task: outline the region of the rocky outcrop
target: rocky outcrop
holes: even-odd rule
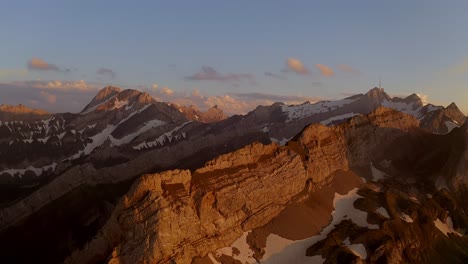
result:
[[[349,166],[355,163],[370,162],[370,154],[363,155],[356,159],[348,160],[353,151],[367,152],[370,146],[350,148],[358,136],[365,137],[361,129],[366,129],[387,145],[392,143],[388,136],[390,132],[400,131],[404,132],[418,126],[418,122],[412,117],[393,110],[382,108],[367,116],[359,116],[340,126],[328,127],[321,125],[311,125],[283,148],[275,144],[265,145],[256,143],[234,152],[216,158],[194,172],[177,170],[143,176],[122,199],[109,220],[97,236],[83,249],[75,252],[67,259],[67,263],[86,263],[105,260],[110,263],[156,263],[172,261],[179,263],[190,263],[194,257],[203,256],[219,248],[229,245],[245,232],[265,225],[282,211],[296,196],[313,190],[317,190],[331,182],[336,172],[349,170]]]
[[[334,171],[341,170],[347,170],[351,167],[367,166],[370,160],[382,155],[382,151],[388,144],[412,129],[416,129],[419,125],[419,121],[409,115],[388,108],[380,107],[368,115],[360,115],[339,126],[334,126],[330,127],[318,124],[309,125],[298,137],[298,142],[302,149],[308,160],[308,174],[314,175],[313,180],[316,184],[321,185],[330,181],[327,179]],[[291,147],[297,145],[294,141],[288,143]]]
[[[284,147],[280,148],[276,145],[264,145],[257,143],[236,152],[221,156],[195,172],[175,170],[159,174],[145,175],[135,184],[116,209],[111,218],[97,237],[81,251],[74,253],[66,262],[71,263],[86,263],[105,252],[112,252],[108,263],[156,263],[171,260],[180,263],[190,263],[194,256],[205,255],[223,245],[231,244],[242,232],[265,224],[278,214],[292,197],[307,188],[307,176],[300,155]]]

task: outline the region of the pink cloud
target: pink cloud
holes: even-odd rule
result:
[[[321,64],[315,64],[315,67],[319,70],[322,75],[326,77],[330,77],[334,75],[334,71],[329,67],[325,65]]]
[[[286,63],[288,68],[287,70],[291,70],[298,74],[302,74],[302,75],[310,73],[307,67],[298,59],[294,58],[288,58]]]
[[[321,98],[302,96],[288,96],[271,94],[257,93],[228,93],[220,95],[205,95],[196,89],[192,91],[177,91],[164,87],[165,88],[148,89],[147,91],[158,101],[170,102],[175,104],[188,106],[193,105],[202,110],[205,110],[216,105],[228,114],[245,114],[260,105],[270,105],[276,102],[283,102],[287,104],[299,104],[307,101],[314,102],[318,101]],[[166,92],[170,90],[172,92]]]
[[[55,65],[47,62],[39,58],[33,58],[28,61],[28,69],[33,70],[52,71],[58,71],[61,69]]]

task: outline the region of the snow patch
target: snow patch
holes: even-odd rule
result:
[[[462,234],[461,234],[455,230],[454,231],[453,224],[451,217],[450,216],[446,218],[446,223],[444,223],[437,218],[434,222],[435,226],[446,236],[448,236],[448,233],[453,233],[458,236],[462,236]]]
[[[128,100],[121,101],[118,99],[116,99],[112,108],[108,109],[110,110],[119,109],[123,107],[123,106],[127,106],[129,102],[128,101]]]
[[[170,142],[174,139],[178,140],[186,137],[186,136],[185,132],[180,135],[175,135],[174,137],[174,133],[175,133],[181,129],[186,125],[192,122],[190,121],[184,123],[170,131],[163,134],[156,139],[152,141],[146,142],[148,141],[145,141],[135,146],[133,146],[133,149],[138,150],[149,148],[157,146],[161,146],[165,144],[166,142],[166,138]]]
[[[351,244],[348,236],[343,242],[343,244],[349,248],[353,253],[355,255],[365,260],[367,257],[367,252],[365,246],[362,244]]]
[[[428,104],[427,107],[427,113],[435,111],[440,109],[444,107],[439,106],[435,106],[431,104]]]
[[[22,176],[29,170],[33,172],[36,176],[40,176],[43,172],[48,170],[51,169],[54,171],[57,165],[57,163],[53,162],[55,163],[38,168],[31,166],[28,167],[23,169],[11,169],[0,171],[0,175],[4,173],[14,176],[12,175],[19,173],[20,176]]]
[[[111,134],[117,127],[125,122],[135,115],[140,113],[147,109],[151,104],[147,104],[139,110],[135,111],[130,114],[116,125],[109,125],[99,133],[89,138],[93,141],[92,142],[86,145],[83,150],[78,151],[77,153],[68,158],[68,160],[73,160],[78,158],[82,155],[88,155],[97,147],[101,145],[109,138]],[[86,129],[81,129],[80,134]]]
[[[378,207],[380,208],[376,209],[376,212],[380,214],[386,218],[389,219],[390,217],[387,211],[384,207]]]
[[[120,139],[116,139],[111,136],[110,137],[111,140],[114,145],[118,146],[129,143],[130,142],[134,139],[141,134],[159,126],[166,124],[166,122],[159,120],[155,119],[147,122],[146,121],[143,127],[142,127],[137,131],[131,134],[127,135]]]
[[[420,112],[422,108],[421,106],[416,106],[414,102],[409,103],[403,102],[397,102],[385,100],[381,104],[385,107],[391,108],[396,110],[413,116],[417,118],[418,119],[422,119],[423,117]]]
[[[344,106],[353,102],[358,99],[352,99],[346,98],[348,99],[344,99],[335,101],[322,101],[312,104],[308,102],[300,105],[285,105],[281,106],[282,108],[282,112],[287,114],[288,122],[295,119],[298,119],[313,115],[314,114],[329,112],[336,109]]]
[[[326,261],[320,255],[312,256],[306,256],[306,252],[307,248],[311,246],[310,238],[302,240],[295,241],[286,239],[279,236],[275,234],[270,234],[267,238],[265,250],[265,253],[260,262],[260,263],[265,264],[271,264],[294,263],[313,263],[320,264]]]
[[[408,223],[413,223],[413,219],[408,215],[404,213],[401,213],[400,216],[400,218],[404,221]]]
[[[257,263],[256,259],[252,257],[254,253],[250,248],[250,247],[247,242],[247,236],[250,232],[250,231],[242,233],[242,236],[232,243],[231,246],[222,248],[215,251],[215,255],[218,257],[222,256],[220,255],[225,255],[230,256],[235,259],[241,261],[241,263]],[[234,254],[233,249],[233,248],[237,248],[240,252],[239,254]]]
[[[127,105],[125,108],[125,111],[127,111],[133,108],[134,104],[130,105],[131,106]]]
[[[100,103],[96,104],[96,105],[91,107],[85,111],[80,114],[83,115],[84,115],[94,111],[100,106],[105,104],[116,97],[119,94],[117,94],[113,96]]]
[[[288,141],[292,139],[292,137],[290,138],[284,138],[280,140],[271,137],[270,139],[271,141],[276,143],[280,145],[281,146],[285,146]]]
[[[358,115],[360,114],[356,113],[352,112],[353,113],[349,113],[332,117],[322,121],[320,123],[324,125],[328,125],[335,121],[346,119],[350,118],[354,116]]]
[[[265,254],[261,262],[270,264],[277,263],[323,263],[325,260],[319,256],[309,257],[305,256],[306,249],[321,240],[325,239],[330,232],[342,221],[346,219],[353,221],[356,225],[370,229],[378,229],[380,225],[376,225],[367,223],[367,213],[354,208],[353,204],[358,199],[363,197],[357,194],[358,188],[355,188],[344,195],[336,193],[333,201],[334,209],[332,213],[332,220],[330,224],[321,231],[318,235],[302,240],[293,241],[282,238],[274,234],[268,236],[265,250]],[[360,250],[359,248],[354,250]]]
[[[445,124],[448,130],[447,134],[448,133],[449,133],[455,128],[459,127],[458,123],[457,125],[453,120],[451,121],[445,121]]]

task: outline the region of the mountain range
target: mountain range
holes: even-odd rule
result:
[[[435,263],[446,260],[461,264],[468,260],[467,218],[468,154],[468,121],[454,103],[446,107],[424,104],[415,93],[405,98],[391,97],[381,87],[340,100],[288,105],[279,102],[269,106],[260,106],[245,115],[226,116],[217,105],[203,112],[194,107],[155,101],[148,93],[109,86],[102,89],[80,113],[50,113],[25,107],[1,105],[0,111],[0,258],[9,263],[39,261],[49,263],[258,263]]]

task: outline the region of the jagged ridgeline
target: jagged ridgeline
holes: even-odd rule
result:
[[[193,107],[154,101],[149,94],[107,86],[78,114],[53,114],[24,107],[2,106],[0,110],[0,167],[1,193],[0,226],[1,258],[7,262],[138,263],[245,263],[324,263],[368,262],[373,263],[425,263],[446,261],[463,264],[467,255],[466,187],[468,178],[467,129],[466,119],[454,103],[446,107],[424,104],[417,95],[394,99],[379,88],[341,100],[295,105],[274,104],[270,106],[260,106],[246,115],[227,117],[218,106],[203,112]]]

